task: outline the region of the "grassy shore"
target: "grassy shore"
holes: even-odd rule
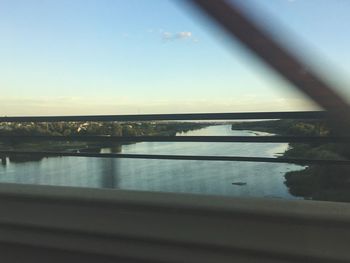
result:
[[[285,183],[292,195],[307,199],[329,201],[350,202],[350,169],[348,166],[332,165],[309,165],[302,170],[287,172],[285,175]],[[253,130],[273,133],[278,135],[301,136],[326,136],[333,133],[326,123],[315,121],[279,120],[273,121],[241,122],[232,124],[232,129],[237,130]],[[290,143],[288,148],[281,157],[317,159],[348,159],[350,156],[350,145],[346,144],[294,143]]]

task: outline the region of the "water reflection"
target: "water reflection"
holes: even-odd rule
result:
[[[165,160],[128,159],[70,157],[46,157],[39,160],[27,162],[15,162],[7,159],[7,165],[0,166],[0,182],[6,182],[32,184],[60,185],[87,187],[171,192],[194,193],[234,196],[248,196],[288,198],[293,198],[284,183],[284,176],[286,172],[301,169],[303,167],[291,164],[240,162],[229,162]],[[242,143],[197,143],[165,142],[145,142],[101,149],[101,153],[118,152],[126,153],[208,155],[264,156],[272,157],[287,150],[288,144],[284,143],[268,143],[264,144]],[[255,135],[249,131],[232,131],[229,125],[207,127],[200,130],[188,132],[187,135]]]
[[[118,162],[115,160],[111,158],[100,159],[101,169],[100,167],[101,175],[101,183],[100,187],[103,188],[119,188],[118,185],[118,172],[117,168]]]

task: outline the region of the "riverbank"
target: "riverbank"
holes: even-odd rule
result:
[[[327,165],[310,165],[299,171],[290,171],[285,174],[285,185],[289,188],[289,192],[295,196],[307,199],[327,201],[350,202],[350,168],[347,166]],[[268,132],[278,135],[301,136],[326,136],[332,133],[325,123],[314,121],[278,120],[272,121],[242,122],[232,124],[232,129],[237,130],[243,130],[247,129]],[[295,143],[289,143],[289,147],[281,156],[281,158],[296,158],[319,159],[348,159],[350,155],[350,146],[346,144]]]
[[[81,137],[94,135],[115,136],[174,136],[180,132],[187,132],[204,128],[211,125],[207,123],[179,122],[125,123],[121,124],[115,123],[96,123],[49,123],[44,123],[36,124],[30,123],[25,125],[13,124],[11,123],[6,126],[1,126],[0,133],[2,135],[46,136],[62,136],[73,135]],[[135,142],[110,142],[68,141],[46,141],[32,142],[25,140],[16,139],[16,141],[0,141],[0,149],[4,151],[52,151],[75,152],[82,152],[99,153],[102,148],[108,147],[113,149],[113,152],[120,152],[122,145],[132,144]],[[38,161],[47,156],[41,156],[43,157],[24,155],[15,155],[11,156],[3,156],[3,158],[9,157],[9,160],[13,162]],[[46,125],[46,129],[42,128]]]

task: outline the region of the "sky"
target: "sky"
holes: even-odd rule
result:
[[[114,114],[208,112],[272,111],[319,109],[307,100],[287,83],[252,56],[238,43],[230,41],[222,31],[188,6],[185,1],[171,0],[0,0],[0,116],[37,115]],[[350,92],[346,90],[350,68],[350,35],[348,35],[350,0],[246,0],[238,1],[247,12],[253,14],[256,20],[267,27],[276,38],[318,70],[329,81],[341,88],[340,92],[349,97]]]

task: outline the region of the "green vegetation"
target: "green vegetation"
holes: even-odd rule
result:
[[[289,188],[289,192],[295,196],[302,197],[306,199],[330,201],[350,202],[350,167],[337,165],[311,165],[302,170],[287,172],[285,175],[285,185]],[[232,130],[252,130],[268,132],[280,135],[299,136],[327,136],[332,134],[332,131],[326,123],[317,121],[278,120],[272,121],[239,122],[232,124]],[[350,156],[350,148],[348,144],[330,143],[325,144],[315,143],[290,143],[289,148],[281,157],[317,159],[348,159]]]
[[[98,135],[121,136],[154,136],[158,135],[167,136],[174,136],[179,132],[186,132],[191,130],[200,129],[209,125],[203,123],[185,122],[125,122],[121,123],[113,122],[67,122],[45,123],[26,123],[0,123],[0,135],[45,136],[81,136]],[[28,151],[45,151],[100,152],[102,147],[109,147],[115,152],[119,152],[121,148],[121,143],[117,143],[104,142],[106,143],[75,141],[51,141],[29,142],[26,140],[17,139],[15,140],[0,141],[0,149],[5,150]],[[31,156],[18,156],[12,156],[12,160],[17,161],[32,160]]]
[[[88,135],[100,135],[123,136],[162,135],[173,136],[178,132],[185,132],[191,130],[205,127],[208,124],[185,122],[139,122],[135,123],[127,122],[122,123],[112,122],[65,122],[43,123],[35,123],[32,122],[28,123],[0,123],[0,135],[39,135],[62,136],[77,135],[81,136]]]
[[[268,121],[256,121],[236,122],[232,124],[232,130],[253,130],[274,133],[281,135],[309,136],[325,136],[330,135],[330,130],[326,124],[327,123],[316,121],[307,121],[285,120],[272,120]]]

